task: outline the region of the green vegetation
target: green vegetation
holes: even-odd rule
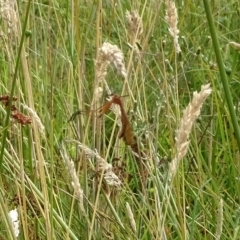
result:
[[[200,1],[175,1],[178,17],[178,24],[171,1],[62,1],[18,1],[18,6],[13,7],[11,0],[0,0],[1,47],[0,58],[0,214],[0,239],[16,239],[8,217],[9,210],[17,208],[19,214],[20,232],[18,239],[155,239],[240,239],[240,133],[239,129],[240,113],[240,49],[240,31],[239,27],[240,5],[238,0]],[[213,92],[202,98],[200,115],[194,123],[191,117],[197,104],[191,102],[196,91],[201,95],[201,88],[209,83]],[[122,119],[115,104],[112,109],[105,113],[103,106],[109,101],[110,92],[122,97],[114,101],[125,110],[126,116]],[[189,141],[188,152],[176,165],[176,175],[171,168],[175,160],[181,155],[181,147]],[[189,105],[193,108],[185,112],[189,118],[183,118],[183,112]],[[173,15],[166,20],[166,12]],[[122,139],[118,137],[125,127]],[[184,141],[179,137],[181,132],[184,137]],[[121,54],[125,57],[122,63]]]

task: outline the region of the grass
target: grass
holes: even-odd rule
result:
[[[240,6],[237,0],[211,2],[175,1],[178,14],[179,44],[182,53],[176,54],[173,39],[169,32],[169,26],[165,19],[165,1],[159,1],[63,1],[35,1],[18,2],[17,12],[5,1],[1,1],[1,22],[0,85],[1,95],[17,96],[17,100],[10,101],[20,113],[30,117],[32,122],[24,125],[13,119],[11,110],[2,102],[0,109],[0,152],[0,168],[1,172],[0,191],[0,239],[16,239],[8,215],[10,210],[17,208],[20,222],[20,234],[18,239],[239,239],[240,232],[239,141],[239,50],[228,43],[233,41],[239,43],[239,26],[238,22]],[[114,65],[109,64],[105,78],[108,88],[117,95],[128,95],[121,99],[128,118],[141,150],[147,155],[147,161],[139,160],[123,140],[118,138],[119,126],[119,115],[110,110],[101,118],[97,118],[97,113],[88,114],[89,110],[98,109],[106,103],[108,95],[106,84],[98,79],[96,61],[99,56],[99,50],[105,41],[115,45],[123,52],[127,76],[118,73]],[[189,147],[187,153],[180,162],[175,176],[170,176],[169,164],[180,151],[176,147],[176,133],[180,126],[183,113],[193,98],[193,91],[200,92],[201,86],[211,83],[212,92],[203,103],[200,115],[193,125],[189,138]],[[143,21],[142,35],[140,26],[137,33],[132,34],[128,26],[125,14],[135,8]],[[79,109],[83,112],[68,123],[71,115]],[[96,98],[94,92],[99,86],[104,91]],[[145,172],[149,173],[146,184],[141,182]],[[114,187],[119,180],[122,186]]]

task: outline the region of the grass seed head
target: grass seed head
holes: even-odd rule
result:
[[[94,103],[97,103],[101,98],[103,94],[103,89],[100,87],[96,87],[94,91]]]
[[[100,82],[104,80],[107,73],[107,69],[110,63],[113,63],[116,69],[124,78],[127,76],[124,60],[124,56],[121,50],[115,45],[113,45],[107,42],[105,42],[99,50],[98,55],[96,61],[96,75],[98,82]]]
[[[214,239],[219,240],[221,239],[223,224],[223,199],[220,199],[218,206],[217,224],[216,232],[215,236],[216,238]]]
[[[13,37],[18,35],[18,20],[17,13],[15,9],[16,0],[0,0],[0,16],[2,19],[7,29],[7,31],[8,35]]]
[[[199,93],[194,91],[193,95],[193,99],[192,100],[184,111],[183,114],[182,118],[180,122],[180,126],[178,130],[175,138],[176,142],[176,150],[177,152],[175,157],[170,163],[170,172],[173,177],[176,174],[180,161],[186,154],[189,146],[189,137],[193,124],[200,114],[200,111],[203,104],[206,98],[211,94],[212,90],[209,83],[201,87],[201,91]]]
[[[179,35],[178,37],[179,31],[179,30],[177,26],[178,22],[178,15],[177,10],[175,4],[175,2],[171,0],[167,0],[165,1],[166,7],[166,13],[165,18],[169,26],[169,32],[172,37],[173,37],[174,41],[174,46],[175,50],[177,53],[181,52],[181,49],[179,44],[178,41]]]
[[[81,187],[73,161],[69,159],[69,157],[65,148],[65,146],[63,146],[62,149],[61,154],[64,162],[66,166],[70,176],[72,180],[72,185],[74,189],[75,193],[75,196],[79,203],[81,211],[84,212],[85,212],[83,202],[83,191]]]
[[[132,10],[131,12],[127,11],[126,13],[126,17],[129,29],[129,32],[132,37],[136,36],[137,34],[136,40],[143,32],[143,25],[142,20],[140,16],[136,10]]]
[[[42,136],[45,136],[45,128],[40,118],[34,110],[26,105],[27,104],[21,104],[26,111],[31,115],[32,119],[34,119],[36,122],[38,129]]]
[[[86,155],[86,158],[91,158],[95,157],[97,162],[98,167],[98,171],[101,173],[102,171],[104,175],[103,176],[104,179],[108,186],[115,187],[119,188],[120,187],[122,183],[120,179],[118,177],[113,171],[112,165],[107,162],[104,158],[102,158],[96,150],[94,151],[91,149],[86,145],[74,140],[72,140],[68,142],[73,142],[78,144],[78,147],[84,151]]]
[[[135,233],[137,232],[136,224],[133,213],[130,206],[128,202],[126,204],[126,208],[127,212],[130,222],[130,224],[132,228]]]
[[[240,49],[240,44],[236,42],[229,42],[229,44],[237,49]]]

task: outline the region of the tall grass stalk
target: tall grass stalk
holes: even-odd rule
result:
[[[209,27],[214,49],[216,56],[217,63],[218,65],[222,83],[226,99],[228,105],[229,111],[231,118],[238,146],[239,151],[240,149],[240,130],[238,120],[235,111],[231,95],[231,92],[229,87],[229,83],[226,72],[226,68],[224,65],[223,61],[220,47],[217,35],[215,28],[212,14],[209,2],[210,1],[204,0],[204,5]]]
[[[20,62],[23,50],[24,43],[25,37],[25,33],[27,26],[28,18],[30,11],[31,0],[29,0],[27,6],[26,11],[26,15],[24,23],[22,28],[20,42],[18,51],[16,61],[13,79],[12,80],[10,95],[10,99],[9,106],[13,105],[12,104],[12,98],[14,94],[15,89],[17,80],[18,72],[20,66]],[[6,142],[7,134],[7,128],[9,124],[10,120],[10,112],[11,114],[10,107],[7,111],[7,113],[5,123],[5,127],[3,133],[2,143],[0,155],[0,172],[2,171],[2,167],[4,150]],[[17,19],[15,23],[16,24],[15,28],[20,32],[21,26],[19,21]],[[10,14],[14,14],[14,10],[12,8]],[[15,5],[13,3],[11,7],[14,8]],[[18,17],[18,13],[15,12],[15,16],[16,14]],[[6,5],[8,4],[6,3],[5,3]]]

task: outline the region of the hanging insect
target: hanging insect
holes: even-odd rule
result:
[[[139,156],[143,156],[144,154],[140,151],[138,146],[136,137],[134,136],[131,124],[126,113],[121,99],[124,96],[119,96],[115,94],[112,94],[111,97],[112,98],[108,101],[101,107],[97,110],[99,115],[98,116],[99,118],[103,116],[110,108],[112,104],[116,104],[120,107],[121,115],[121,122],[122,124],[121,129],[118,136],[121,140],[122,137],[126,145],[130,146],[134,152],[138,154]],[[74,119],[77,115],[83,113],[81,112],[84,112],[79,110],[75,112],[68,121],[73,121]]]

